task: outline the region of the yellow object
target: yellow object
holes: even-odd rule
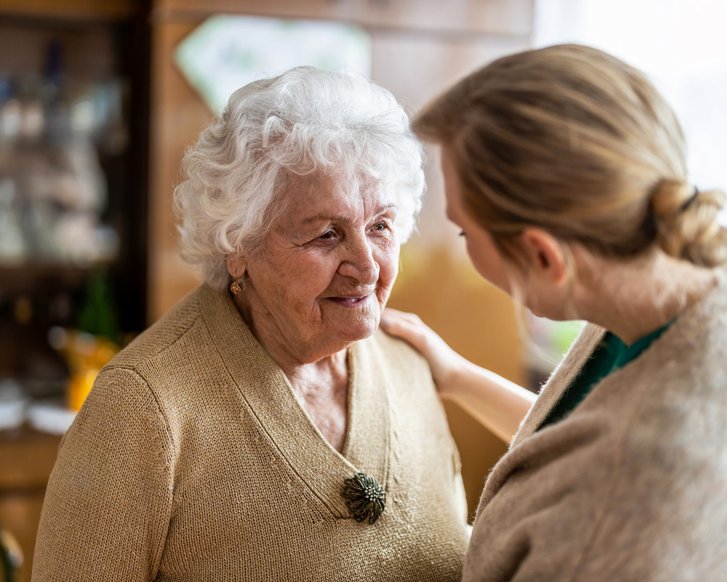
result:
[[[20,546],[16,539],[6,530],[0,529],[0,574],[4,574],[2,579],[10,581],[18,579],[17,575],[23,563],[23,554]]]
[[[86,368],[72,374],[68,382],[67,389],[67,399],[66,403],[69,409],[75,411],[79,411],[92,388],[99,371],[97,368]]]
[[[83,332],[58,328],[53,328],[51,338],[51,344],[63,354],[68,364],[71,373],[67,384],[66,403],[70,410],[79,411],[93,386],[94,382],[101,368],[118,352],[119,348],[116,344],[106,339]]]

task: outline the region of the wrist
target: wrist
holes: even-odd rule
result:
[[[467,363],[466,359],[454,351],[451,358],[446,365],[440,366],[433,376],[439,393],[443,395],[452,395],[456,393],[457,387],[460,383]]]

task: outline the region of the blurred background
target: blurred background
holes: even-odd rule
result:
[[[727,186],[727,165],[723,162],[727,126],[727,56],[719,40],[727,22],[727,2],[718,0],[246,0],[0,0],[0,517],[2,564],[14,564],[19,580],[28,580],[35,534],[45,487],[60,440],[91,386],[97,372],[113,354],[198,284],[198,278],[179,258],[170,201],[183,153],[238,86],[302,63],[358,71],[392,91],[411,114],[460,76],[502,55],[554,42],[575,41],[605,48],[648,72],[678,111],[688,137],[692,180],[698,187]],[[454,229],[443,220],[444,200],[436,150],[427,150],[427,194],[416,235],[403,250],[401,272],[390,304],[416,312],[468,358],[536,391],[580,328],[580,322],[553,323],[517,312],[508,298],[475,276]],[[485,474],[507,447],[452,401],[444,403],[461,453],[470,508],[474,510]]]

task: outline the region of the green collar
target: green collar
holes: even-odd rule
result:
[[[629,345],[626,344],[611,332],[606,332],[601,341],[560,399],[552,408],[538,429],[561,420],[567,416],[582,402],[601,380],[613,372],[625,366],[637,358],[672,325],[671,321]]]
[[[609,332],[606,334],[613,340],[614,344],[619,344],[618,354],[613,363],[612,370],[618,369],[624,366],[638,357],[672,325],[672,320],[664,325],[637,340],[629,345],[626,344],[613,334]]]

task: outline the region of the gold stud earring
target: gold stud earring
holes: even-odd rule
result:
[[[237,280],[236,280],[231,283],[229,287],[230,291],[233,295],[237,295],[241,293],[242,292],[242,288],[239,281]]]

